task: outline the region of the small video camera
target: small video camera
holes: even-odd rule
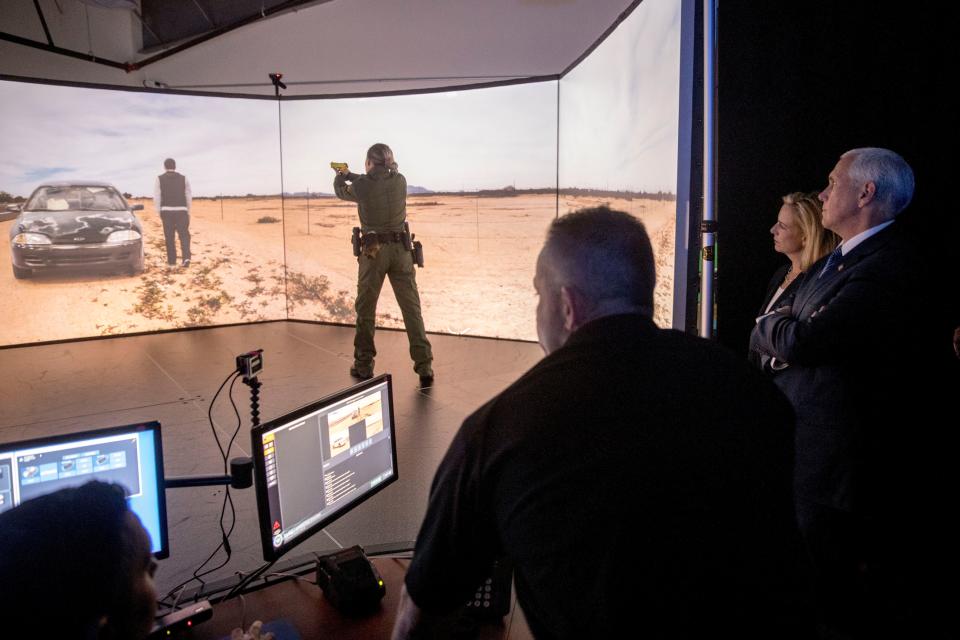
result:
[[[236,362],[237,372],[244,378],[248,379],[254,377],[261,372],[263,368],[262,349],[259,349],[243,354],[236,356]]]
[[[331,162],[330,164],[331,168],[341,173],[347,173],[348,169],[348,164],[344,162]]]

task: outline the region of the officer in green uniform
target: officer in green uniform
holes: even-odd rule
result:
[[[376,351],[374,340],[376,305],[386,275],[389,279],[403,316],[415,372],[419,375],[421,386],[429,386],[433,381],[431,346],[426,336],[412,255],[407,246],[409,241],[404,226],[406,214],[406,179],[398,171],[392,150],[386,144],[378,143],[368,149],[365,165],[366,175],[360,175],[337,169],[334,185],[337,198],[357,202],[361,227],[361,253],[358,257],[358,288],[355,306],[357,316],[355,340],[354,363],[350,370],[351,375],[359,379],[372,378]]]

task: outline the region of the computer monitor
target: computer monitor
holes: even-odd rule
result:
[[[16,442],[0,444],[0,512],[14,507],[25,501],[63,488],[79,486],[93,480],[115,483],[125,487],[129,507],[139,518],[151,538],[151,550],[157,558],[165,558],[169,555],[160,424],[156,421]]]
[[[264,558],[269,561],[275,560],[394,481],[398,478],[391,376],[385,374],[329,396],[254,428],[251,434],[260,531]]]

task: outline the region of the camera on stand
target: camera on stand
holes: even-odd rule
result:
[[[246,380],[256,377],[263,370],[262,348],[236,356],[236,362],[237,372]]]

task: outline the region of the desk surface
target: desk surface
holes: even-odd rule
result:
[[[248,628],[253,620],[266,622],[284,620],[293,625],[303,640],[316,638],[346,640],[355,638],[367,640],[388,639],[392,630],[399,599],[400,590],[409,561],[405,559],[373,558],[374,563],[386,583],[386,593],[378,612],[362,618],[349,618],[342,615],[329,604],[319,587],[312,583],[311,574],[305,576],[309,581],[290,579],[231,600],[215,605],[212,619],[197,626],[190,637],[200,640],[228,638],[231,630],[241,626],[242,621]],[[480,627],[479,632],[470,636],[485,639],[525,640],[532,637],[514,597],[510,611],[501,624],[487,624]]]

